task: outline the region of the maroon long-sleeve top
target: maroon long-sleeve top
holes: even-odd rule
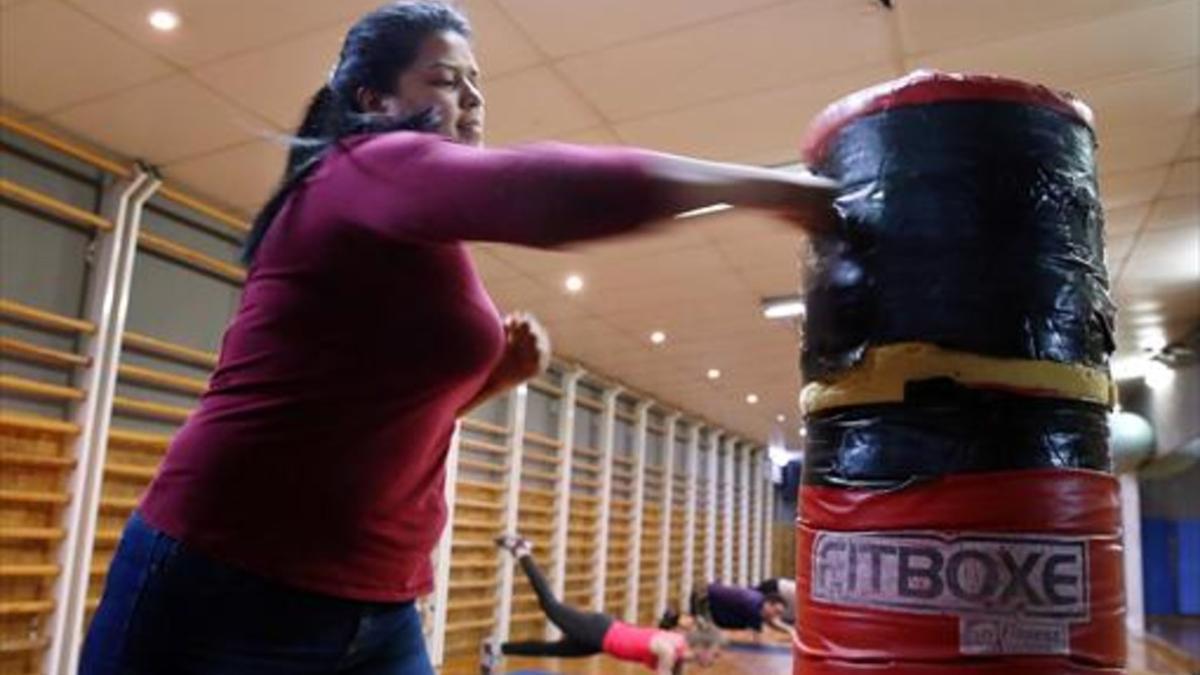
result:
[[[352,139],[340,145],[292,195],[259,248],[235,316],[224,337],[219,362],[199,406],[174,439],[160,471],[139,507],[148,522],[200,552],[294,587],[360,600],[404,601],[432,590],[430,555],[445,522],[444,462],[457,411],[477,394],[502,353],[504,338],[500,317],[473,266],[463,241],[485,241],[547,246],[619,234],[667,215],[667,205],[647,170],[648,155],[634,151],[546,144],[511,150],[485,150],[458,145],[431,135],[404,132]]]

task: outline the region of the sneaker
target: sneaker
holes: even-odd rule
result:
[[[497,675],[498,669],[501,658],[501,654],[498,643],[494,637],[488,637],[481,643],[480,652],[480,675]]]
[[[514,556],[519,558],[525,555],[530,555],[532,550],[532,545],[529,541],[514,533],[507,533],[500,536],[496,537],[494,541],[497,546],[507,551]]]

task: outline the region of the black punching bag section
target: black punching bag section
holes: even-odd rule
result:
[[[814,172],[840,181],[838,230],[813,235],[804,275],[808,307],[801,364],[807,384],[801,398],[808,432],[797,541],[797,673],[1118,673],[1125,660],[1119,500],[1107,440],[1106,414],[1114,397],[1107,363],[1113,348],[1114,315],[1103,257],[1103,221],[1096,183],[1091,113],[1080,101],[1038,86],[1000,78],[919,72],[839,100],[817,118],[806,142],[805,159]]]

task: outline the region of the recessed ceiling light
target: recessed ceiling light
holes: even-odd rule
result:
[[[655,331],[650,334],[650,341],[654,344],[658,345],[664,343],[666,339],[666,334],[661,331]]]
[[[707,378],[711,380],[715,380],[721,378],[721,370],[714,368],[710,368],[707,372]]]
[[[1148,362],[1144,379],[1147,386],[1154,390],[1163,389],[1171,385],[1174,379],[1175,373],[1170,367],[1158,360],[1152,360]]]
[[[584,288],[584,282],[582,277],[576,274],[572,274],[567,277],[564,282],[564,286],[567,291],[571,293],[578,293]]]
[[[764,299],[761,304],[762,313],[766,319],[782,319],[803,316],[806,310],[806,304],[802,298],[793,295]]]
[[[159,9],[151,12],[148,16],[148,23],[155,29],[162,32],[169,32],[174,30],[180,25],[180,19],[179,15],[172,11],[164,9]]]
[[[780,423],[784,423],[786,420],[786,416],[782,414],[778,414],[776,417],[776,421]]]
[[[757,395],[753,393],[749,393],[745,399],[747,403],[752,405],[758,403],[759,399]]]
[[[807,428],[806,426],[803,426],[799,428],[798,432],[801,437],[806,437],[808,433]]]

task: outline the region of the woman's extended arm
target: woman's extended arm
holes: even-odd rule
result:
[[[801,226],[816,227],[829,216],[834,184],[824,179],[782,171],[714,162],[638,150],[545,143],[514,149],[481,149],[456,144],[425,134],[399,132],[349,142],[346,149],[332,155],[310,180],[307,190],[315,191],[314,208],[326,209],[329,220],[360,225],[394,240],[431,242],[492,241],[549,247],[577,241],[617,235],[676,214],[721,202],[779,212]]]

